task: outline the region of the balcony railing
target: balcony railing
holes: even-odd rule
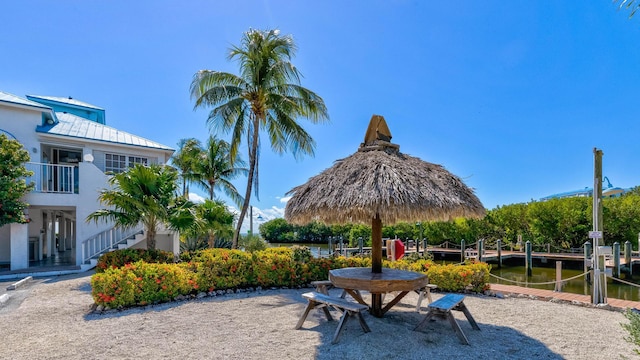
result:
[[[34,175],[26,179],[27,183],[34,183],[34,192],[51,193],[65,193],[69,194],[78,193],[78,167],[71,165],[50,164],[29,162],[26,165],[27,170],[33,171]]]

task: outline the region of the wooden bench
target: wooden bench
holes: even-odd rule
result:
[[[437,285],[433,284],[427,284],[425,287],[415,290],[416,293],[418,293],[418,299],[416,307],[416,311],[419,312],[421,307],[422,300],[426,297],[427,298],[429,303],[433,302],[431,295],[431,290],[437,289]]]
[[[463,312],[473,329],[480,330],[480,329],[476,322],[464,304],[463,301],[465,297],[459,294],[448,294],[428,305],[428,311],[424,319],[418,324],[414,330],[417,330],[423,326],[434,316],[440,316],[448,319],[452,327],[463,344],[469,345],[468,340],[456,320],[451,311],[455,310]]]
[[[353,316],[357,316],[361,326],[365,333],[370,332],[370,330],[361,312],[368,309],[368,306],[346,300],[341,298],[333,297],[317,292],[308,292],[301,295],[308,300],[308,304],[303,314],[296,325],[295,329],[300,329],[311,309],[318,307],[322,307],[328,321],[334,321],[328,309],[328,305],[341,310],[342,314],[339,323],[332,340],[332,344],[336,343],[341,333],[348,318]]]
[[[326,295],[330,295],[328,291],[331,289],[336,288],[334,284],[329,280],[321,280],[317,281],[312,281],[311,284],[312,286],[316,287],[316,292],[318,292]],[[342,294],[341,292],[340,298],[346,298],[347,292],[346,290],[342,289]],[[353,290],[359,295],[361,293],[357,290]]]

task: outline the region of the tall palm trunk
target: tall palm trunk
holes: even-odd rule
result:
[[[253,131],[251,135],[253,140],[251,148],[249,150],[249,170],[246,189],[243,206],[242,206],[235,233],[232,242],[232,249],[238,249],[238,240],[243,221],[249,207],[255,169],[257,165],[257,159],[258,133],[258,121],[256,120],[254,124]]]
[[[150,250],[155,250],[156,248],[156,233],[157,235],[156,222],[154,218],[153,221],[149,222],[147,226],[147,235],[146,233],[147,241],[147,249]]]

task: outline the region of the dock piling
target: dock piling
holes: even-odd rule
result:
[[[589,268],[591,265],[591,259],[590,261],[591,253],[591,244],[588,240],[584,245],[584,272],[587,273],[586,278],[587,282],[590,282],[590,275]]]
[[[614,242],[613,247],[614,263],[613,276],[616,278],[620,278],[620,245],[618,242]]]
[[[500,239],[499,238],[496,242],[497,252],[498,268],[501,268],[502,266],[502,249],[501,251],[502,244],[502,240]]]
[[[527,241],[525,245],[526,255],[526,268],[527,276],[530,277],[532,276],[532,246],[530,241]]]
[[[628,273],[628,278],[631,278],[632,272],[632,265],[631,261],[632,251],[632,245],[630,241],[626,241],[624,244],[624,250],[625,266],[628,270],[627,275]]]
[[[560,261],[556,261],[556,278],[554,291],[559,292],[561,292],[562,286],[562,262]]]

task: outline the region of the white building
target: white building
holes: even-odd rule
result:
[[[126,230],[116,229],[111,223],[85,221],[89,214],[104,207],[97,200],[99,191],[108,187],[106,172],[120,172],[135,163],[152,164],[166,164],[174,151],[170,147],[105,125],[105,109],[70,98],[35,96],[20,97],[0,91],[0,133],[4,133],[10,138],[18,140],[30,154],[31,160],[26,167],[35,173],[28,181],[35,183],[35,189],[26,196],[25,201],[29,204],[28,215],[31,220],[30,224],[11,224],[0,228],[0,273],[49,269],[54,271],[58,269],[77,270],[90,268],[91,261],[110,248],[125,247],[146,247],[146,242],[141,228]],[[167,231],[157,235],[157,248],[178,253],[179,243],[177,235]]]

